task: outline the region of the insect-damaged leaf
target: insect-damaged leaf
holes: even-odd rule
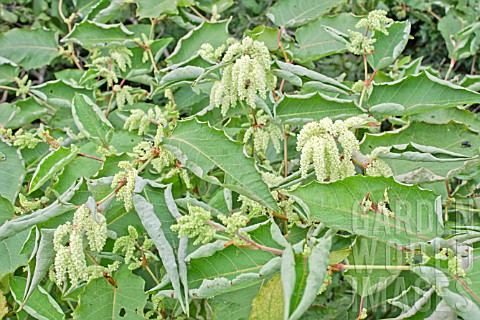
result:
[[[297,189],[291,193],[300,198],[308,206],[312,220],[321,222],[328,227],[341,229],[355,234],[373,238],[386,242],[393,242],[400,245],[432,239],[443,234],[443,225],[441,220],[441,212],[436,194],[431,191],[423,190],[416,186],[410,186],[399,184],[392,178],[354,176],[333,183],[325,184],[313,182],[306,186]],[[393,217],[371,210],[364,212],[360,204],[368,194],[372,202],[386,201],[384,194],[388,193],[390,209],[395,213]]]

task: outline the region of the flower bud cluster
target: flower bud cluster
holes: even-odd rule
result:
[[[140,109],[130,110],[131,114],[126,121],[123,128],[129,131],[138,130],[138,135],[142,135],[147,134],[151,123],[155,124],[160,128],[164,127],[168,124],[176,122],[174,120],[178,118],[178,112],[175,107],[172,103],[168,103],[165,107],[163,111],[160,107],[156,106],[152,109],[148,109],[147,113]],[[157,132],[157,134],[162,134],[162,132]]]
[[[238,102],[246,101],[246,103],[252,107],[256,106],[255,102],[257,95],[264,99],[266,98],[266,92],[268,88],[273,88],[275,84],[275,77],[271,74],[270,69],[272,62],[268,49],[264,43],[253,40],[249,37],[245,37],[242,41],[231,44],[222,59],[223,64],[231,62],[224,70],[221,81],[217,81],[212,88],[210,98],[210,103],[216,107],[221,107],[222,114],[225,115],[230,107],[235,107]]]
[[[142,245],[138,245],[139,237],[138,231],[132,226],[128,226],[128,235],[118,238],[115,242],[113,250],[113,253],[121,252],[125,255],[124,257],[124,261],[128,266],[129,270],[133,270],[138,268],[142,266],[143,254],[147,260],[152,259],[157,260],[157,257],[149,250],[154,247],[154,243],[150,238],[146,237],[145,238]],[[135,255],[137,247],[141,252],[142,254],[140,258]]]
[[[435,259],[443,260],[447,260],[448,269],[452,274],[460,277],[464,277],[466,276],[466,272],[465,271],[462,267],[462,263],[461,261],[452,249],[448,248],[441,248],[439,253],[435,254]]]
[[[248,128],[245,133],[243,140],[244,145],[253,137],[254,153],[265,153],[271,140],[275,149],[277,153],[280,152],[280,141],[283,140],[283,134],[276,124],[271,123],[268,115],[263,115],[263,110],[259,110],[255,119],[256,123]]]
[[[206,60],[213,61],[220,61],[220,59],[225,51],[226,47],[225,44],[222,45],[215,49],[214,49],[212,45],[208,43],[201,44],[201,48],[198,52],[200,56]]]
[[[131,162],[127,161],[122,161],[118,163],[118,166],[125,170],[115,174],[115,175],[111,185],[112,188],[118,188],[119,183],[123,185],[120,188],[116,193],[116,199],[119,200],[123,199],[125,208],[128,213],[133,207],[133,194],[135,187],[135,181],[138,173],[134,166]]]
[[[31,211],[37,210],[41,208],[48,203],[49,199],[45,196],[41,197],[40,199],[34,200],[30,200],[26,198],[24,194],[20,193],[19,194],[18,198],[20,206],[16,206],[14,207],[15,213],[20,214],[22,214]]]
[[[386,188],[384,192],[384,198],[383,200],[379,200],[375,205],[374,201],[371,199],[371,195],[370,193],[365,196],[360,203],[360,207],[361,207],[363,212],[366,213],[370,211],[372,211],[376,213],[382,214],[389,217],[395,217],[395,212],[391,209],[390,204],[390,202],[388,194],[388,188]]]
[[[15,147],[19,147],[21,149],[27,148],[32,149],[36,147],[41,140],[36,137],[38,133],[25,132],[22,128],[18,129],[14,135],[11,129],[0,128],[0,134],[6,139],[12,142]]]
[[[246,226],[249,220],[248,217],[241,212],[236,212],[226,216],[220,213],[217,217],[223,224],[226,228],[226,232],[234,234],[239,228],[242,228]]]
[[[31,84],[32,86],[32,81],[28,79],[28,74],[27,74],[22,78],[21,79],[17,77],[14,78],[16,85],[17,83],[18,88],[16,92],[16,96],[22,96],[23,100],[24,98],[25,100],[26,96],[30,90]]]
[[[56,254],[54,262],[55,278],[58,285],[63,285],[67,274],[72,286],[77,286],[80,281],[88,281],[93,278],[101,276],[106,269],[100,266],[87,266],[85,256],[84,248],[88,246],[84,244],[84,236],[86,239],[90,250],[100,252],[104,247],[107,237],[107,226],[105,217],[98,213],[95,218],[86,205],[81,205],[74,214],[73,223],[68,222],[58,227],[55,232],[53,241]],[[119,264],[114,264],[109,269],[116,269]],[[65,238],[68,238],[68,244],[65,245]],[[102,269],[100,276],[97,269]]]
[[[123,46],[119,46],[112,49],[110,49],[110,55],[113,61],[114,61],[121,71],[126,72],[127,68],[131,68],[132,66],[131,62],[131,58],[133,54],[128,48]]]
[[[188,211],[189,209],[189,214],[181,217],[177,220],[177,224],[171,226],[171,230],[179,233],[179,238],[187,236],[191,238],[199,237],[195,240],[194,245],[202,243],[206,243],[213,239],[215,235],[215,228],[209,224],[211,217],[211,213],[203,208],[196,206],[190,206],[189,204]]]
[[[358,55],[369,54],[373,53],[374,49],[373,45],[377,40],[369,35],[369,31],[377,31],[382,33],[388,36],[388,31],[386,27],[394,21],[391,19],[386,17],[387,12],[383,10],[374,10],[369,13],[367,17],[360,20],[355,26],[357,29],[362,28],[366,28],[367,31],[365,33],[361,33],[356,31],[348,30],[349,34],[350,34],[351,42],[346,45],[347,49],[351,52]]]
[[[303,177],[306,177],[308,167],[312,162],[314,167],[318,181],[337,181],[355,174],[355,168],[351,158],[354,151],[359,151],[359,142],[350,130],[371,120],[367,117],[361,116],[359,117],[353,117],[344,121],[338,119],[334,124],[330,118],[325,118],[317,122],[312,122],[305,125],[298,136],[297,145],[297,150],[301,152],[300,165],[300,169]],[[343,154],[340,154],[337,143],[341,146]]]
[[[333,272],[330,266],[329,268],[328,266],[326,274],[323,281],[322,285],[319,290],[317,294],[318,295],[320,295],[327,290],[328,286],[332,283],[332,276]]]

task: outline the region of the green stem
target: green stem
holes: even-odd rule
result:
[[[4,86],[0,85],[0,89],[9,90],[17,92],[19,90],[16,88],[11,87],[7,86]]]
[[[411,266],[394,266],[384,265],[386,266],[378,265],[354,265],[336,264],[332,264],[331,266],[337,269],[342,270],[407,270],[405,271],[411,270]]]

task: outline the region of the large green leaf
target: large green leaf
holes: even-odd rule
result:
[[[190,121],[179,122],[173,134],[170,138],[165,140],[171,150],[183,164],[187,166],[195,175],[212,183],[221,185],[260,203],[269,208],[274,209],[277,207],[275,201],[271,195],[267,185],[264,183],[260,174],[256,169],[254,164],[254,160],[245,156],[242,145],[231,140],[221,131],[214,129],[205,123],[201,123],[196,120],[188,120]],[[225,181],[222,183],[215,178],[208,175],[209,171],[215,166],[222,170],[225,174]]]
[[[281,0],[271,7],[267,14],[270,20],[275,24],[279,26],[292,27],[296,27],[304,25],[311,21],[316,19],[329,12],[330,9],[340,4],[345,2],[345,0],[322,1],[310,0],[299,1]]]
[[[375,43],[375,49],[373,54],[367,56],[367,60],[371,67],[376,70],[384,68],[393,63],[399,56],[405,48],[409,38],[411,26],[409,21],[402,22],[394,22],[388,29],[389,34],[387,35],[380,32],[376,32],[375,37],[377,40]]]
[[[417,75],[411,75],[401,80],[392,83],[378,84],[374,85],[372,93],[368,101],[369,111],[374,114],[385,114],[399,116],[430,112],[441,109],[459,106],[465,104],[480,103],[480,94],[466,89],[435,77],[427,72],[423,72]],[[393,104],[399,105],[393,111],[388,104]]]
[[[179,0],[137,0],[137,15],[141,18],[159,18],[162,14],[166,13],[170,14],[174,14],[178,13],[177,6]]]
[[[72,104],[72,114],[76,125],[80,132],[82,132],[86,138],[90,139],[99,143],[106,147],[108,146],[107,137],[108,132],[113,129],[113,127],[102,111],[88,96],[81,94],[75,94]]]
[[[48,319],[50,320],[65,319],[65,314],[59,305],[47,291],[40,286],[37,286],[35,291],[33,292],[32,297],[23,307],[24,310],[35,319]],[[23,300],[23,295],[25,291],[27,283],[25,278],[15,276],[11,280],[10,284],[15,301],[20,304]]]
[[[295,38],[299,46],[292,49],[296,62],[306,63],[317,60],[321,58],[332,54],[341,53],[346,51],[346,40],[344,40],[337,35],[331,33],[336,32],[348,37],[348,30],[355,30],[355,26],[361,18],[348,13],[343,13],[333,16],[325,16],[296,30],[295,34]],[[327,32],[329,28],[335,29],[333,31]]]
[[[48,103],[49,105],[57,108],[66,107],[70,109],[72,100],[76,94],[82,94],[86,95],[93,100],[93,91],[77,86],[73,85],[62,80],[54,80],[45,82],[37,86],[32,86],[31,91],[35,96]]]
[[[313,94],[301,95],[285,95],[284,99],[277,104],[275,108],[275,116],[284,122],[291,122],[313,120],[317,121],[326,117],[335,118],[343,116],[350,116],[363,113],[362,112],[353,101],[328,97],[320,93],[311,93]]]
[[[100,320],[127,319],[144,319],[143,310],[147,301],[147,296],[144,292],[144,280],[140,277],[135,275],[124,266],[112,277],[116,283],[116,288],[103,278],[96,279],[88,283],[84,291],[80,296],[81,302],[74,314],[74,319],[96,319]]]
[[[13,206],[14,202],[22,185],[26,171],[25,170],[25,164],[19,151],[14,147],[1,140],[0,143],[0,195],[10,201]]]
[[[1,34],[0,35],[0,56],[6,58],[27,69],[39,68],[50,63],[53,59],[59,55],[57,38],[56,37],[55,32],[42,29],[38,29],[32,30],[15,28]]]
[[[430,124],[418,122],[413,122],[407,127],[400,130],[378,134],[367,134],[361,144],[361,152],[367,154],[377,147],[412,143],[439,148],[455,153],[473,157],[479,155],[480,139],[478,132],[472,131],[465,125],[453,122],[446,124]],[[463,162],[433,162],[411,161],[399,159],[385,159],[391,168],[395,176],[423,168],[425,168],[434,173],[441,176],[445,176],[450,170],[463,166]],[[464,147],[461,142],[469,142],[472,147]]]
[[[306,186],[299,188],[291,193],[300,199],[309,209],[311,220],[322,222],[328,227],[341,229],[355,234],[395,243],[400,245],[432,239],[443,234],[443,225],[441,220],[441,212],[438,211],[437,196],[434,192],[421,189],[417,186],[410,186],[399,184],[392,178],[355,176],[332,183],[324,184],[313,182]],[[359,204],[369,194],[375,204],[383,200],[387,188],[390,201],[390,206],[395,215],[391,217],[371,210],[365,213]]]
[[[172,53],[166,60],[169,64],[177,64],[185,61],[196,55],[202,44],[207,43],[211,44],[215,48],[221,46],[229,38],[228,29],[229,20],[223,20],[225,21],[213,22],[204,22],[199,26],[189,32],[179,40],[175,49]]]
[[[74,160],[77,155],[78,148],[74,146],[70,148],[59,147],[58,149],[54,150],[39,163],[35,172],[30,182],[29,194],[39,188],[51,178],[61,170],[69,163]]]
[[[67,43],[72,42],[76,43],[82,46],[91,47],[105,46],[112,44],[120,45],[130,41],[133,41],[134,33],[130,31],[122,24],[114,24],[108,25],[86,20],[75,25],[71,32],[64,37],[62,41]]]

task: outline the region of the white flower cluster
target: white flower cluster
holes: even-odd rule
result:
[[[115,174],[115,175],[111,185],[112,188],[118,188],[120,183],[121,185],[116,194],[116,199],[119,200],[123,199],[125,208],[128,213],[133,207],[133,194],[135,187],[135,181],[138,173],[134,166],[131,162],[127,161],[120,161],[117,166],[125,170]]]
[[[246,101],[246,103],[252,107],[256,106],[255,100],[258,94],[262,99],[266,99],[266,89],[275,87],[275,77],[271,74],[270,69],[272,62],[268,49],[262,42],[252,40],[249,36],[238,42],[232,43],[222,59],[222,63],[231,63],[224,69],[222,79],[214,84],[211,91],[210,102],[214,107],[221,107],[222,114],[225,115],[230,107],[235,107],[238,102]]]
[[[243,140],[244,145],[253,137],[254,153],[265,153],[268,147],[270,141],[272,141],[274,147],[277,153],[280,152],[280,141],[284,138],[281,130],[275,124],[271,123],[268,115],[263,115],[263,110],[259,110],[255,119],[256,123],[248,128],[245,133]]]
[[[356,31],[348,30],[351,38],[351,42],[346,45],[348,50],[353,53],[359,55],[370,54],[375,50],[373,45],[376,41],[376,39],[369,36],[369,31],[377,31],[381,32],[386,35],[388,35],[387,27],[394,21],[391,19],[386,17],[387,12],[384,10],[374,10],[369,13],[367,17],[360,20],[355,26],[357,29],[362,28],[366,28],[367,32],[365,33],[361,33]]]
[[[113,264],[107,268],[96,266],[87,266],[85,257],[84,246],[84,236],[87,240],[90,251],[100,252],[104,247],[107,237],[107,226],[105,217],[98,213],[95,218],[86,205],[81,205],[74,214],[73,223],[68,222],[58,227],[55,232],[53,241],[56,254],[54,262],[55,278],[58,285],[63,285],[67,274],[72,286],[77,286],[79,282],[88,280],[102,275],[104,271],[117,269],[119,264]],[[65,245],[65,238],[68,238],[68,245]]]
[[[389,151],[391,147],[377,147],[368,155],[366,157],[368,161],[368,164],[366,168],[366,174],[369,176],[380,176],[389,177],[393,175],[391,169],[386,162],[378,158],[379,153],[385,153]]]
[[[179,233],[179,238],[186,236],[190,238],[199,237],[194,241],[194,245],[202,243],[206,243],[213,239],[215,235],[215,228],[209,224],[211,217],[211,213],[203,208],[196,206],[190,206],[189,204],[188,211],[189,209],[189,214],[181,217],[177,220],[177,224],[171,226],[171,230]]]
[[[151,163],[154,169],[159,173],[166,167],[172,165],[175,161],[175,157],[171,152],[160,146],[155,146],[153,142],[147,141],[143,141],[133,148],[133,153],[128,153],[129,156],[134,158],[143,162],[147,161],[151,158]]]
[[[241,212],[236,212],[227,216],[220,214],[216,217],[226,226],[226,232],[234,234],[239,228],[245,227],[249,220],[248,217]]]
[[[118,109],[121,111],[127,102],[129,105],[133,105],[135,101],[131,93],[133,89],[131,86],[125,85],[121,87],[119,86],[121,85],[115,85],[113,86],[113,90],[115,93],[115,97]]]
[[[148,110],[147,113],[140,109],[130,110],[131,114],[126,121],[123,128],[129,131],[138,130],[138,135],[143,135],[148,133],[149,127],[151,123],[152,123],[158,126],[157,134],[162,134],[161,129],[174,119],[178,118],[178,112],[173,104],[168,103],[163,110],[158,106]]]
[[[139,235],[136,229],[132,226],[128,226],[128,235],[118,238],[115,242],[113,250],[113,253],[121,252],[125,254],[124,261],[126,265],[127,263],[129,269],[132,270],[136,269],[142,266],[142,259],[135,256],[135,252],[138,247],[144,255],[147,260],[150,259],[158,259],[150,250],[154,245],[153,241],[146,236],[144,240],[142,246],[138,245]]]
[[[200,56],[206,60],[213,61],[219,61],[225,51],[226,47],[225,44],[224,44],[219,47],[215,49],[214,49],[212,45],[208,43],[201,44],[201,48],[198,52]]]
[[[354,151],[359,151],[359,143],[355,136],[349,129],[363,124],[369,121],[369,117],[353,117],[344,121],[338,119],[334,124],[330,118],[325,118],[317,122],[312,122],[305,125],[298,136],[297,145],[297,150],[301,152],[300,165],[300,169],[303,177],[306,177],[308,167],[312,162],[314,167],[318,181],[337,181],[355,174],[355,168],[351,158]],[[337,140],[341,147],[343,153],[341,155],[337,146]]]

